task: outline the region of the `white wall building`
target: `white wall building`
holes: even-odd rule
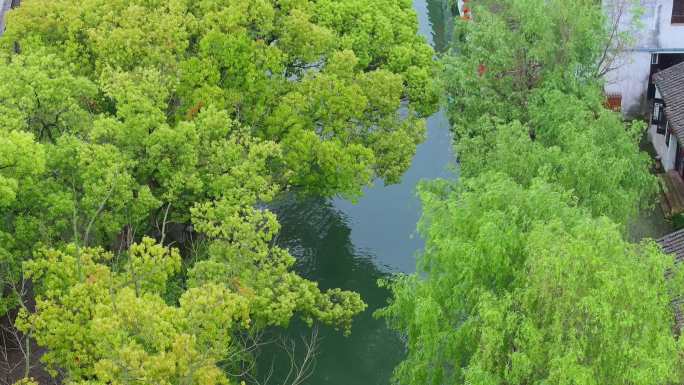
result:
[[[654,110],[651,114],[648,133],[649,139],[653,145],[664,171],[672,170],[679,166],[678,149],[680,146],[676,137],[673,133],[669,122],[665,116],[662,103],[657,103],[653,106]],[[656,87],[656,99],[661,100],[662,96]]]
[[[665,171],[675,170],[680,177],[684,174],[684,61],[658,73],[653,76],[656,87],[654,100],[650,120],[649,136],[656,150]]]
[[[609,101],[617,100],[625,117],[646,117],[648,124],[647,137],[653,145],[664,171],[676,172],[678,176],[684,175],[684,128],[675,128],[670,116],[683,107],[677,105],[682,95],[673,93],[671,89],[684,89],[684,83],[678,86],[679,78],[666,82],[666,76],[671,76],[673,71],[664,71],[678,66],[676,72],[680,74],[684,61],[684,0],[639,0],[643,13],[640,18],[641,28],[635,37],[635,44],[630,48],[623,51],[614,64],[615,69],[607,73],[605,90]],[[616,19],[621,5],[628,4],[630,0],[603,0],[604,7],[612,20],[620,20],[623,26],[632,22],[633,14],[628,14]],[[669,94],[664,96],[663,87],[667,82]],[[666,98],[670,99],[670,105],[666,114]],[[656,78],[659,78],[660,87],[656,87]],[[664,76],[653,76],[659,73]]]
[[[684,61],[684,0],[640,0],[643,11],[641,18],[642,29],[636,38],[636,44],[619,58],[618,68],[608,73],[606,77],[607,82],[606,89],[607,94],[621,96],[621,109],[626,116],[636,116],[643,115],[649,111],[655,94],[655,87],[652,80],[652,74]],[[626,15],[621,19],[625,23],[631,22],[631,16]],[[627,0],[609,0],[604,3],[624,2]]]

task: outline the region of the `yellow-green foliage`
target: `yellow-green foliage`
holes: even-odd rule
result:
[[[424,137],[423,118],[435,110],[438,97],[433,70],[433,51],[417,33],[417,23],[410,0],[287,1],[265,0],[254,1],[186,0],[160,1],[106,1],[30,0],[8,15],[8,29],[0,44],[5,47],[5,63],[11,62],[10,81],[25,83],[13,93],[25,95],[30,87],[37,92],[22,103],[38,103],[38,107],[21,112],[27,114],[45,113],[35,123],[51,123],[46,119],[60,114],[58,126],[43,129],[42,135],[53,137],[80,129],[90,132],[89,122],[101,111],[120,122],[116,135],[127,144],[128,150],[144,150],[147,138],[168,122],[178,140],[183,137],[177,122],[191,119],[208,105],[227,112],[241,125],[247,126],[259,137],[283,144],[284,158],[280,168],[291,172],[287,182],[311,192],[333,195],[339,193],[355,196],[377,176],[394,183],[408,167],[416,146]],[[40,70],[39,76],[32,76],[20,67],[49,60],[53,64]],[[22,54],[11,54],[17,44]],[[406,114],[399,113],[403,100]],[[9,106],[21,104],[10,99]]]
[[[215,244],[210,251],[211,260],[218,264],[208,271],[212,277],[197,277],[179,299],[178,304],[168,304],[162,299],[168,277],[180,270],[180,257],[177,250],[162,247],[149,238],[144,238],[141,243],[132,245],[124,257],[122,271],[113,271],[109,263],[115,256],[101,249],[89,248],[79,249],[70,244],[64,250],[44,249],[24,265],[25,275],[34,282],[36,293],[36,312],[21,310],[17,323],[20,330],[31,334],[40,345],[49,348],[42,358],[52,374],[62,373],[67,383],[127,384],[132,383],[179,384],[229,384],[229,379],[218,363],[227,364],[247,348],[236,335],[254,332],[266,325],[284,325],[299,311],[306,320],[320,319],[324,322],[349,328],[352,315],[365,308],[358,295],[334,290],[325,294],[320,293],[315,284],[287,271],[293,260],[283,250],[276,250],[257,259],[243,258],[240,262],[224,258],[231,248],[226,244]]]
[[[294,259],[287,251],[272,245],[280,225],[265,205],[283,191],[355,197],[377,177],[391,183],[400,180],[425,132],[424,118],[435,110],[438,98],[431,47],[417,34],[417,21],[409,0],[111,0],[26,0],[9,14],[0,46],[0,281],[12,282],[28,276],[34,282],[38,305],[36,314],[24,314],[22,327],[49,349],[44,359],[72,383],[128,383],[139,375],[147,383],[225,383],[225,368],[236,364],[227,350],[234,348],[233,336],[286,325],[296,316],[310,324],[318,320],[349,333],[353,317],[366,307],[357,294],[336,289],[325,291],[291,271]],[[165,232],[175,226],[194,238],[184,257],[156,243],[177,241]],[[2,311],[15,304],[15,295],[3,299]]]

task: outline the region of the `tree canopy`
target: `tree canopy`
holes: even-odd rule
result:
[[[198,112],[211,106],[228,114],[255,137],[280,143],[284,155],[275,169],[288,175],[283,181],[313,193],[359,195],[361,187],[378,178],[395,183],[408,166],[416,146],[425,136],[422,118],[434,111],[438,95],[433,75],[432,50],[416,33],[417,23],[409,0],[287,1],[265,0],[253,1],[100,1],[32,0],[10,14],[8,29],[3,40],[6,52],[19,51],[22,55],[7,55],[5,61],[17,64],[12,73],[25,72],[17,77],[32,80],[21,88],[33,88],[41,107],[21,108],[34,129],[53,139],[63,133],[93,135],[93,128],[106,116],[119,122],[118,138],[97,136],[98,141],[112,143],[134,155],[146,150],[150,137],[165,125],[173,127],[184,121],[192,121]],[[31,71],[53,74],[49,83],[31,75]],[[34,60],[16,57],[38,55]],[[54,91],[57,84],[68,84]]]
[[[390,283],[395,296],[391,305],[380,312],[393,327],[407,334],[409,355],[395,371],[395,381],[400,384],[514,384],[537,383],[570,384],[656,384],[679,379],[681,365],[678,356],[681,348],[673,332],[672,293],[681,293],[681,279],[666,280],[665,271],[675,271],[673,257],[664,255],[654,243],[631,244],[624,240],[621,227],[606,218],[592,218],[585,209],[578,207],[574,196],[557,185],[536,179],[526,188],[502,173],[486,173],[456,183],[435,183],[425,186],[421,192],[425,212],[421,224],[421,232],[426,238],[426,248],[419,262],[420,275],[406,276]]]
[[[458,22],[451,55],[446,56],[444,82],[447,86],[449,113],[457,139],[456,146],[464,175],[475,175],[482,171],[504,169],[519,182],[526,184],[532,177],[541,176],[575,191],[575,195],[596,215],[606,215],[622,224],[652,202],[639,198],[654,193],[656,184],[648,171],[649,157],[637,150],[644,128],[639,121],[626,128],[618,115],[604,109],[599,65],[605,50],[611,49],[612,25],[600,4],[590,0],[553,1],[542,4],[534,0],[505,2],[478,1],[473,10],[477,16],[475,22]]]
[[[234,0],[122,0],[106,1],[28,0],[8,14],[7,30],[0,40],[0,204],[0,275],[5,285],[2,313],[18,305],[22,308],[16,322],[21,331],[49,350],[43,359],[53,375],[73,384],[130,384],[135,383],[210,384],[238,383],[253,376],[253,347],[246,345],[267,328],[287,326],[292,319],[324,323],[350,333],[352,318],[366,307],[358,294],[338,289],[322,290],[293,271],[294,257],[276,245],[279,223],[267,204],[285,192],[357,198],[364,187],[379,179],[397,183],[424,136],[424,118],[436,109],[438,95],[431,47],[417,34],[417,21],[409,0]],[[31,280],[37,308],[28,307],[17,282]]]
[[[394,380],[396,384],[474,384],[478,385],[531,384],[657,384],[682,381],[681,342],[675,333],[671,299],[683,291],[680,268],[650,240],[635,245],[625,240],[626,224],[645,207],[650,207],[657,184],[649,171],[650,159],[638,149],[644,124],[623,122],[619,115],[603,107],[600,61],[609,41],[610,26],[598,1],[511,0],[506,2],[478,1],[472,7],[472,19],[457,20],[455,38],[450,54],[444,58],[444,80],[461,172],[458,181],[438,180],[423,184],[420,189],[424,212],[418,229],[427,241],[415,274],[383,283],[393,290],[391,303],[377,314],[407,337],[408,357],[396,368]]]

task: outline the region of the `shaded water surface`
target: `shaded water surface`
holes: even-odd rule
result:
[[[409,273],[415,271],[415,254],[424,245],[415,230],[420,214],[420,203],[414,192],[419,180],[450,176],[446,166],[452,163],[451,142],[448,123],[444,113],[440,111],[428,119],[428,138],[419,148],[411,166],[400,184],[389,186],[378,185],[365,191],[365,195],[356,205],[340,199],[332,200],[317,199],[281,202],[275,209],[283,226],[278,242],[298,258],[298,270],[303,276],[318,282],[322,289],[338,287],[359,292],[369,308],[355,320],[351,336],[345,337],[333,330],[322,328],[319,353],[314,374],[307,380],[306,385],[389,385],[393,369],[405,355],[404,346],[399,337],[385,326],[384,321],[373,319],[372,313],[387,303],[388,291],[377,287],[377,279],[399,271]],[[414,6],[420,22],[420,32],[438,51],[444,49],[451,33],[451,15],[446,4],[448,0],[414,0]],[[306,333],[306,327],[294,324],[290,329],[290,334]],[[276,371],[273,383],[281,383],[275,379],[283,374]]]

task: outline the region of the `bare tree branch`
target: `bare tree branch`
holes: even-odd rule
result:
[[[167,221],[169,210],[171,207],[171,202],[169,202],[166,208],[162,224],[161,235],[161,239],[160,244],[164,245],[164,242],[166,234],[166,229]]]
[[[111,197],[115,188],[115,184],[113,180],[110,187],[110,188],[106,196],[101,203],[96,212],[90,220],[86,229],[85,234],[83,240],[84,246],[87,246],[88,244],[91,228],[104,209],[107,203]],[[119,174],[115,172],[115,176]]]

